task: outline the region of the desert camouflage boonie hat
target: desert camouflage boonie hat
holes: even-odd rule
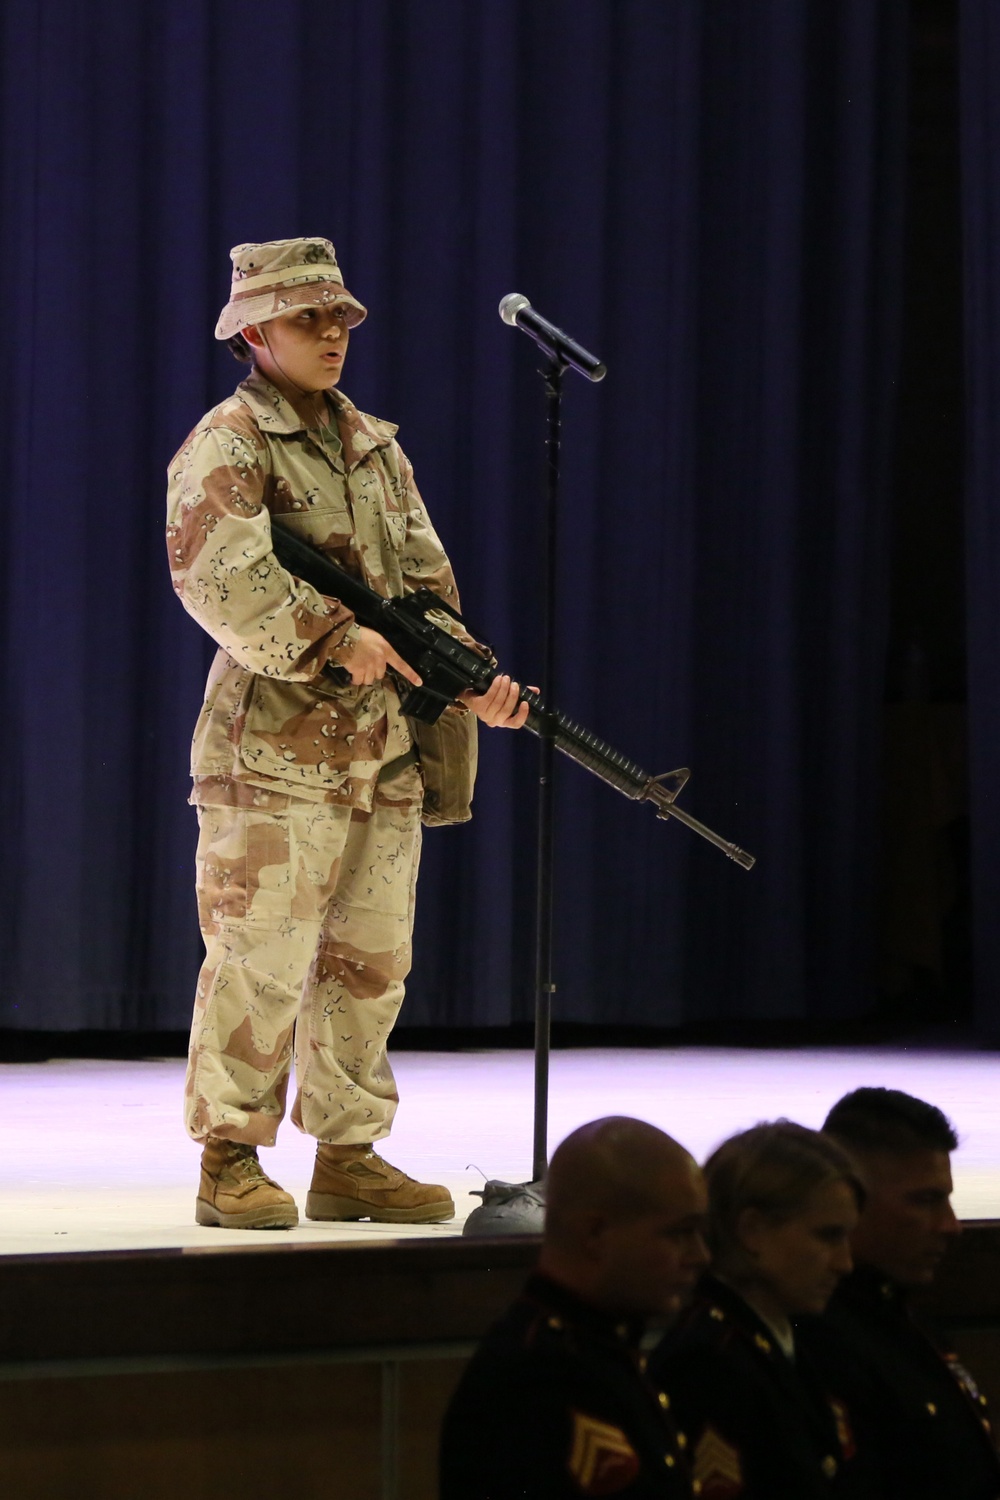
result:
[[[216,339],[227,340],[247,326],[263,323],[299,307],[340,304],[347,307],[347,324],[352,327],[367,317],[367,309],[346,290],[332,243],[327,239],[314,237],[237,245],[231,252],[233,268],[230,298],[220,315],[215,332]]]

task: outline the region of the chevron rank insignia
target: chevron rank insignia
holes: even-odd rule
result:
[[[593,1496],[613,1495],[626,1488],[640,1472],[640,1460],[621,1429],[579,1412],[574,1412],[571,1448],[568,1463],[570,1474],[583,1494]]]
[[[694,1477],[698,1484],[698,1492],[703,1500],[729,1500],[742,1494],[744,1486],[741,1460],[739,1451],[725,1440],[713,1426],[706,1426],[699,1438],[694,1451]]]

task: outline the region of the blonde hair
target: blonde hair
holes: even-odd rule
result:
[[[728,1139],[710,1156],[704,1167],[709,1196],[708,1241],[716,1267],[722,1271],[742,1269],[745,1254],[739,1235],[740,1218],[747,1209],[755,1209],[776,1223],[797,1217],[816,1190],[838,1181],[847,1182],[861,1208],[865,1193],[848,1152],[828,1137],[786,1119],[761,1123]]]

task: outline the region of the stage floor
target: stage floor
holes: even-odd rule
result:
[[[0,1254],[222,1246],[261,1248],[268,1243],[356,1241],[456,1234],[476,1201],[469,1194],[486,1176],[520,1182],[531,1170],[532,1057],[528,1052],[398,1053],[392,1056],[402,1100],[387,1157],[413,1174],[448,1184],[457,1199],[457,1220],[437,1227],[307,1224],[292,1233],[202,1230],[192,1222],[199,1153],[179,1124],[183,1064],[173,1059],[132,1062],[72,1061],[0,1065],[0,1128],[5,1145],[0,1168]],[[954,1159],[957,1211],[963,1219],[1000,1219],[1000,1055],[982,1051],[851,1048],[783,1050],[700,1048],[562,1050],[552,1055],[549,1136],[552,1147],[573,1128],[591,1118],[616,1113],[643,1117],[670,1131],[701,1159],[725,1136],[756,1121],[781,1115],[818,1127],[831,1102],[861,1084],[900,1087],[938,1104],[953,1120],[963,1141]],[[312,1143],[286,1121],[276,1148],[261,1155],[267,1170],[303,1203],[311,1169]]]

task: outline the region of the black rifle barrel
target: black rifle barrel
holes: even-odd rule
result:
[[[558,711],[545,710],[537,696],[525,689],[520,696],[533,705],[525,726],[540,735],[550,731],[558,749],[604,781],[633,800],[648,800],[654,803],[660,818],[673,817],[713,844],[744,869],[752,869],[756,858],[716,833],[677,805],[653,777],[590,731],[583,728]],[[552,730],[546,728],[546,719],[552,722]]]

